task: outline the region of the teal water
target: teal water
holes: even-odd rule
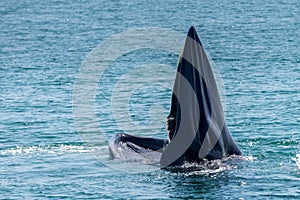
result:
[[[298,199],[300,195],[300,133],[299,129],[300,97],[299,89],[300,81],[300,2],[296,0],[284,1],[259,0],[253,1],[166,1],[110,1],[97,2],[85,0],[79,1],[35,1],[31,0],[19,1],[0,1],[0,172],[0,199],[61,199],[113,199],[203,199]],[[226,118],[230,131],[241,149],[245,158],[234,162],[224,169],[212,171],[182,172],[163,171],[156,167],[153,171],[134,174],[125,173],[106,166],[90,152],[90,148],[82,141],[77,132],[74,123],[72,104],[73,87],[80,68],[87,55],[99,44],[114,35],[132,28],[158,27],[172,29],[185,34],[191,25],[195,26],[205,47],[221,74],[226,92]],[[160,51],[141,50],[117,59],[105,73],[106,81],[100,82],[96,97],[97,117],[108,138],[118,131],[111,116],[110,105],[110,93],[116,81],[116,77],[125,73],[126,68],[154,62],[176,67],[177,56]],[[149,93],[144,93],[138,90],[134,93],[129,107],[132,112],[132,119],[143,124],[149,117],[144,111],[156,103],[168,108],[170,90],[158,88],[154,85],[149,87]],[[135,117],[142,112],[144,117]],[[162,131],[158,135],[163,138]]]

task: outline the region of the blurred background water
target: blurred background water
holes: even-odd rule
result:
[[[63,1],[58,0],[42,1],[27,0],[21,1],[0,1],[0,175],[0,198],[9,199],[63,198],[67,199],[82,198],[107,199],[162,199],[166,198],[187,199],[281,199],[285,198],[298,199],[300,195],[300,133],[299,129],[300,97],[299,89],[300,81],[300,2],[296,0],[286,1],[256,0],[228,1],[153,1],[93,1],[85,0]],[[171,172],[158,169],[151,172],[128,174],[110,168],[102,164],[79,137],[74,124],[72,109],[72,92],[77,73],[82,63],[89,53],[99,44],[114,35],[132,28],[158,27],[172,29],[185,34],[191,25],[195,26],[205,47],[221,74],[226,92],[226,119],[231,133],[247,159],[234,163],[231,168],[211,173]],[[120,75],[120,69],[126,70],[145,63],[154,62],[176,67],[178,56],[158,51],[141,50],[121,57],[115,62],[107,73],[106,85],[108,93],[114,86],[116,76]],[[141,123],[146,123],[148,113],[142,114],[143,118],[136,117],[153,105],[160,104],[166,108],[166,115],[170,98],[170,90],[149,87],[149,93],[136,92],[130,105],[133,119]],[[120,130],[114,130],[115,122],[110,117],[109,95],[99,89],[96,97],[98,108],[97,114],[108,137]],[[117,66],[119,71],[112,70]]]

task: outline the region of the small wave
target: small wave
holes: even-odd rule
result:
[[[50,154],[56,154],[75,153],[87,153],[91,151],[91,149],[87,147],[83,146],[73,145],[62,144],[58,144],[56,145],[40,145],[25,147],[27,146],[18,146],[14,148],[4,149],[5,150],[0,150],[0,155],[3,156],[11,156],[23,155]]]

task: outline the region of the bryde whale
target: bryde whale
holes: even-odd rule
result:
[[[171,105],[171,109],[167,119],[167,123],[168,139],[133,136],[125,133],[119,133],[112,137],[109,142],[109,149],[112,157],[131,161],[130,157],[140,156],[146,158],[158,160],[162,169],[173,166],[180,166],[186,162],[200,162],[205,159],[210,160],[221,159],[233,155],[242,155],[241,151],[234,141],[226,124],[220,97],[211,64],[193,25],[189,30],[186,39],[183,49],[179,58],[176,75],[172,92]]]

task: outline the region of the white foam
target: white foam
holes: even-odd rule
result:
[[[240,158],[247,161],[252,161],[256,160],[256,157],[254,157],[250,155],[251,156],[239,156],[239,158]]]
[[[64,144],[60,144],[58,145],[46,145],[28,146],[30,147],[22,146],[16,146],[18,147],[2,150],[0,150],[0,155],[5,156],[27,155],[38,154],[56,154],[75,153],[86,153],[91,151],[90,149],[84,146],[68,145]]]

